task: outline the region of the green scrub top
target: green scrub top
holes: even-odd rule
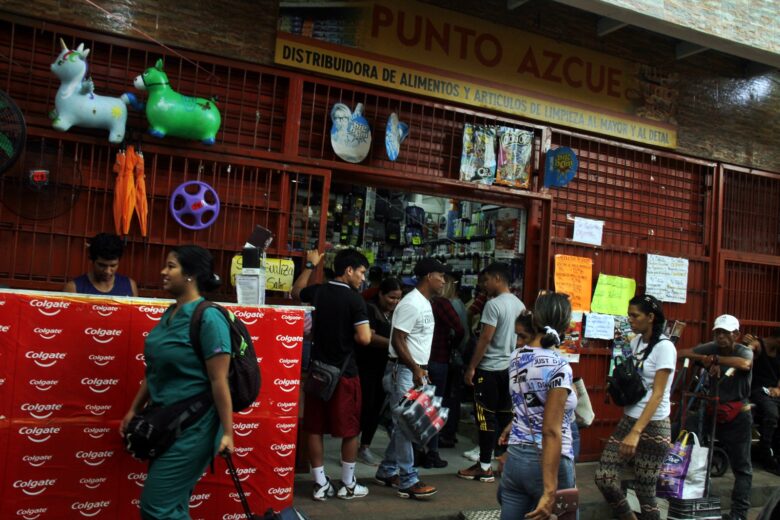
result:
[[[149,472],[141,497],[141,517],[146,519],[189,520],[189,499],[196,484],[215,453],[222,435],[222,430],[216,410],[213,405],[202,418],[185,430],[172,446],[161,456],[150,463]],[[150,332],[145,342],[146,378],[151,400],[155,404],[168,405],[210,390],[210,382],[204,365],[195,352],[189,338],[190,319],[201,298],[183,305],[172,318],[173,308],[167,310],[156,327]],[[204,360],[219,354],[232,352],[228,321],[217,309],[207,308],[202,315],[200,341]]]

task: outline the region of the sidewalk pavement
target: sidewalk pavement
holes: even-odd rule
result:
[[[377,485],[372,481],[377,468],[358,462],[356,472],[357,479],[369,488],[369,495],[364,498],[347,501],[333,498],[323,502],[314,502],[311,497],[312,482],[309,474],[296,475],[294,501],[295,506],[314,520],[344,519],[349,520],[448,520],[453,519],[482,520],[495,520],[499,518],[496,494],[498,487],[498,479],[493,483],[484,483],[457,478],[456,471],[474,464],[461,456],[462,452],[475,447],[471,440],[459,435],[459,441],[455,448],[440,450],[442,458],[449,462],[449,466],[442,469],[429,469],[419,468],[421,480],[438,488],[437,494],[425,500],[400,499],[394,489]],[[604,520],[612,518],[611,512],[595,486],[593,479],[597,463],[579,463],[576,468],[578,485],[581,495],[580,520]],[[761,507],[780,482],[777,476],[763,471],[754,470],[752,505],[750,519],[756,518]],[[325,465],[327,474],[337,484],[340,478],[340,440],[326,437],[325,448]],[[733,479],[730,472],[723,477],[712,480],[715,493],[721,497],[724,512],[728,510]],[[387,434],[380,428],[372,445],[372,451],[381,456],[388,442]]]

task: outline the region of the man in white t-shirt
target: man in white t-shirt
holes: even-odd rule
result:
[[[450,270],[447,266],[431,258],[424,258],[417,263],[414,270],[418,286],[401,300],[393,313],[388,365],[383,379],[386,390],[390,396],[390,403],[396,405],[410,388],[421,386],[427,380],[427,369],[434,331],[434,318],[430,298],[442,294],[445,283],[444,275]],[[398,488],[398,496],[402,498],[423,498],[435,494],[437,489],[420,481],[414,465],[414,453],[412,443],[397,426],[394,417],[394,428],[383,460],[375,476],[375,481],[381,485]]]

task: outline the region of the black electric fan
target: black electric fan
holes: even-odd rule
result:
[[[26,125],[22,112],[16,104],[5,91],[0,90],[0,176],[8,170],[15,164],[19,157],[24,146],[26,135]]]

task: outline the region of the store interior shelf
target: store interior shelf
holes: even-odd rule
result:
[[[486,235],[484,236],[463,237],[451,238],[445,238],[430,240],[423,242],[420,246],[429,246],[451,244],[449,243],[465,244],[477,242],[481,242],[497,238],[495,235]]]

